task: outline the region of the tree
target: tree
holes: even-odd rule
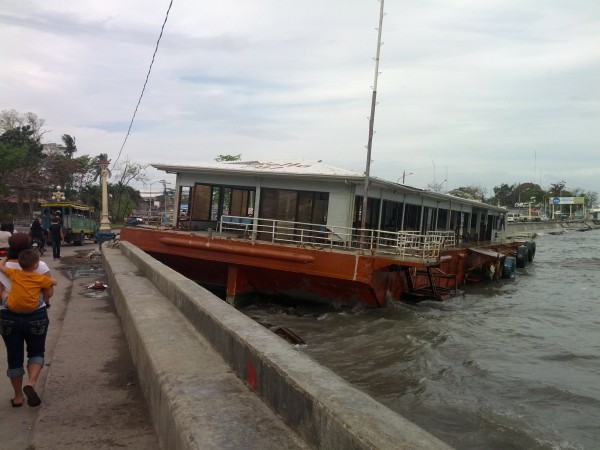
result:
[[[144,171],[149,166],[133,162],[127,158],[117,169],[117,175],[118,181],[113,187],[114,193],[113,198],[116,204],[113,213],[113,217],[126,217],[130,213],[133,206],[138,204],[142,199],[139,191],[133,190],[128,185],[133,181],[145,181]]]
[[[21,147],[15,147],[6,143],[0,142],[0,194],[4,195],[8,195],[9,191],[5,181],[10,173],[17,168],[23,165],[23,164],[26,159],[27,152],[25,148]]]
[[[516,188],[516,184],[510,185],[504,183],[499,186],[493,188],[494,193],[494,197],[492,197],[491,202],[498,205],[503,206],[507,206],[513,204],[512,198]]]
[[[449,192],[449,194],[462,198],[480,201],[485,201],[487,192],[487,189],[480,186],[472,185],[470,186],[465,186],[457,188]]]
[[[576,197],[585,197],[585,206],[588,208],[593,208],[597,204],[598,198],[598,193],[591,191],[585,191],[583,188],[577,187],[571,190],[571,196]]]
[[[67,134],[63,134],[61,138],[63,142],[65,144],[65,148],[64,150],[66,155],[70,160],[73,156],[73,155],[77,150],[77,148],[75,142],[75,138]]]
[[[44,188],[47,182],[42,172],[44,158],[43,147],[35,133],[29,125],[25,125],[7,130],[0,136],[0,142],[7,151],[8,158],[15,164],[3,177],[4,187],[17,195],[17,214],[23,215],[23,205],[26,197],[30,208],[30,216],[33,212],[33,204],[34,200]]]
[[[28,126],[33,133],[32,135],[37,141],[41,141],[42,136],[49,130],[44,130],[45,120],[39,117],[34,113],[30,112],[24,113],[20,113],[13,109],[9,110],[2,110],[0,113],[0,133],[3,133],[9,130]]]
[[[445,180],[443,182],[439,183],[434,182],[427,185],[427,188],[429,191],[441,193],[443,188],[443,184]]]
[[[43,145],[46,157],[43,170],[46,173],[46,177],[49,181],[49,185],[58,185],[62,187],[68,199],[74,199],[78,194],[77,189],[74,188],[75,180],[80,178],[82,174],[90,170],[85,159],[73,159],[71,155],[67,153],[66,147],[53,143]]]
[[[549,191],[551,195],[556,196],[562,196],[563,192],[564,189],[565,191],[566,184],[564,180],[559,181],[554,183],[551,183]]]
[[[591,208],[593,208],[598,205],[598,193],[593,191],[585,191],[584,195],[586,199],[586,207]]]
[[[94,207],[97,211],[101,211],[101,200],[102,192],[100,184],[90,184],[85,186],[80,190],[79,194],[79,198],[81,203]]]
[[[102,169],[101,162],[105,161],[109,161],[107,154],[101,153],[92,159],[91,163],[91,167],[93,174],[92,183],[101,178]],[[112,171],[108,170],[108,176],[111,177],[111,172]]]
[[[81,194],[85,186],[92,185],[95,174],[95,168],[92,164],[92,157],[89,155],[83,155],[74,159],[79,168],[79,170],[72,174],[72,189],[74,193],[74,199],[82,203]]]

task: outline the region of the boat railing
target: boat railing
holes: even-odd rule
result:
[[[441,237],[444,241],[444,245],[446,248],[449,247],[455,247],[456,245],[456,233],[453,231],[428,231],[425,233],[429,236],[436,236]]]
[[[319,249],[323,248],[343,250],[359,250],[398,255],[402,257],[422,259],[437,259],[444,248],[454,245],[454,232],[430,232],[423,234],[417,231],[389,231],[373,229],[365,229],[281,220],[224,215],[219,220],[218,232],[225,235],[234,235],[239,238],[254,239],[273,243],[290,244]]]

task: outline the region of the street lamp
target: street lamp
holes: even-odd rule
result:
[[[167,196],[166,185],[170,185],[172,183],[168,182],[167,182],[163,179],[164,180],[160,180],[160,181],[163,186],[163,195],[164,205],[164,209],[165,217],[167,214]]]
[[[56,186],[56,191],[52,193],[51,199],[56,202],[63,201],[65,200],[65,193],[61,191],[61,187],[60,186]]]
[[[405,180],[406,176],[412,175],[414,173],[406,173],[404,169],[403,171],[402,180],[402,184],[405,184]]]
[[[158,183],[166,183],[165,180],[158,180],[151,182],[149,185],[150,204],[148,214],[148,221],[150,221],[151,212],[152,206],[153,208],[154,203],[152,195],[152,185]]]

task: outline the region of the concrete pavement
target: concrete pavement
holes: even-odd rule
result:
[[[119,448],[154,450],[159,448],[159,437],[153,430],[150,414],[164,449],[306,449],[310,447],[328,449],[448,448],[446,445],[349,385],[273,334],[140,251],[123,244],[121,249],[105,249],[104,262],[110,273],[105,276],[101,259],[89,257],[98,247],[89,243],[82,247],[64,246],[62,261],[52,261],[50,252],[43,257],[59,281],[49,314],[51,322],[47,342],[47,366],[38,381],[37,389],[43,400],[39,408],[11,408],[9,401],[13,393],[8,379],[0,385],[0,413],[3,419],[0,425],[0,450],[78,449],[108,449]],[[107,292],[88,289],[96,280],[111,280],[114,299]],[[5,355],[2,347],[0,355],[5,367]],[[121,318],[114,311],[115,302]]]
[[[4,345],[0,346],[0,450],[49,449],[109,449],[120,448],[152,450],[160,448],[149,417],[146,403],[139,388],[138,381],[121,325],[108,292],[94,291],[86,288],[98,279],[105,281],[100,259],[91,260],[87,255],[97,249],[97,245],[89,242],[82,246],[63,245],[61,260],[53,261],[50,248],[42,258],[49,266],[52,274],[58,281],[49,311],[50,323],[47,341],[46,364],[36,388],[42,399],[42,406],[14,408],[9,403],[13,391],[6,375],[6,357]]]

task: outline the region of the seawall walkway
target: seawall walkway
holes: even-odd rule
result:
[[[314,448],[332,450],[369,449],[443,449],[449,446],[355,388],[282,339],[199,286],[149,256],[129,243],[121,241],[118,248],[103,246],[104,266],[139,378],[161,446],[165,449],[293,449]]]

